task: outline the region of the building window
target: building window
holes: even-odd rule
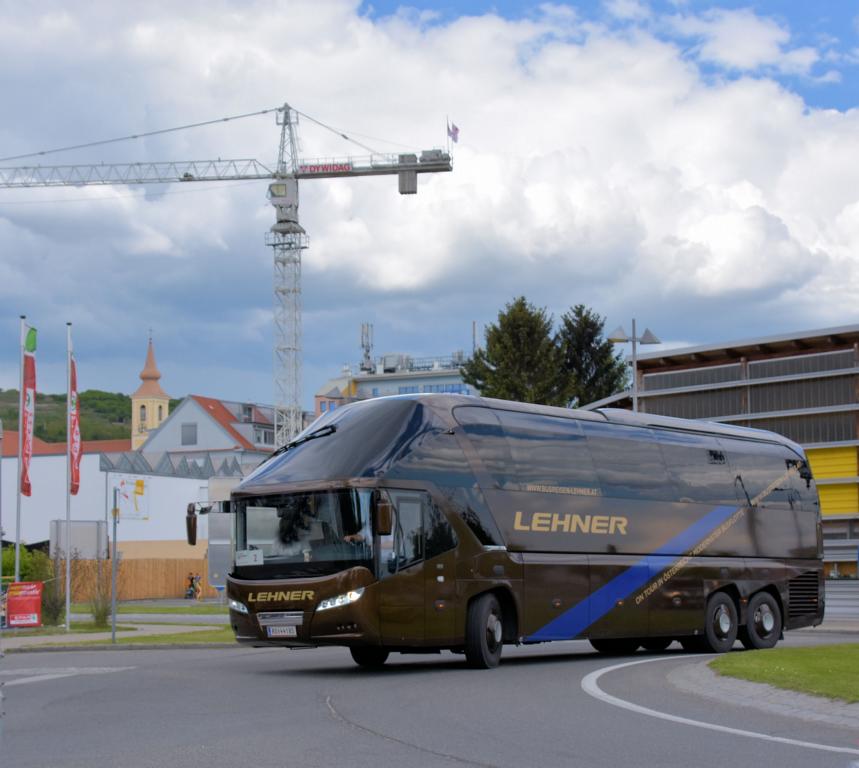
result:
[[[413,386],[399,386],[399,394],[415,394],[419,392],[419,387],[415,385]]]
[[[197,445],[197,423],[181,424],[181,446]]]
[[[379,388],[377,387],[373,387],[372,390],[372,397],[378,397],[379,395]]]
[[[146,427],[146,405],[140,405],[139,412],[139,419],[141,427]]]
[[[329,411],[334,410],[337,406],[336,407],[336,402],[332,401],[330,401],[329,404]]]
[[[327,407],[328,405],[327,401],[321,401],[320,404],[320,411],[323,413],[327,411]]]
[[[163,419],[163,406],[159,404],[158,409],[158,423],[160,424]]]

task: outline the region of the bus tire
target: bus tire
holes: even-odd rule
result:
[[[746,649],[766,649],[773,648],[777,643],[782,633],[782,616],[778,603],[772,595],[766,592],[759,592],[750,599],[748,606],[746,623],[740,634],[740,640]]]
[[[355,663],[362,667],[369,668],[380,668],[385,664],[390,652],[383,648],[375,647],[350,647],[350,652]]]
[[[704,638],[709,651],[716,653],[723,653],[731,650],[738,636],[738,618],[737,609],[731,597],[724,592],[716,592],[708,599],[705,615]]]
[[[640,645],[647,651],[654,652],[663,652],[671,645],[673,638],[654,637],[652,638],[643,638]]]
[[[617,639],[588,639],[593,648],[600,653],[613,656],[628,655],[635,653],[640,645],[640,640],[632,638],[621,638]]]
[[[495,594],[487,593],[476,598],[469,604],[467,617],[465,647],[466,661],[471,668],[486,669],[497,667],[500,661],[503,644],[503,618],[500,604]]]

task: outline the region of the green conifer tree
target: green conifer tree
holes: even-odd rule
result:
[[[560,351],[552,332],[553,319],[545,309],[538,309],[521,296],[509,302],[499,314],[497,323],[488,325],[485,332],[485,349],[479,349],[462,367],[463,381],[479,389],[482,396],[549,405],[565,405],[570,398],[562,374]]]
[[[579,407],[622,391],[627,385],[628,378],[627,367],[620,353],[616,354],[612,343],[603,337],[605,319],[582,304],[577,304],[561,317],[561,325],[558,335],[558,341],[563,379],[570,397],[571,407]]]

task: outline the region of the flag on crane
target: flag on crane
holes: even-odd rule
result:
[[[22,434],[21,453],[19,457],[20,491],[23,495],[30,496],[32,491],[29,471],[33,447],[33,433],[35,413],[36,381],[35,357],[37,332],[35,328],[23,324],[22,353],[22,377],[23,385],[20,395],[20,413],[19,428]]]
[[[459,129],[454,123],[448,122],[447,131],[448,136],[454,143],[458,143]]]

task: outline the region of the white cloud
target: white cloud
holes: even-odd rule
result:
[[[817,51],[809,47],[789,48],[790,31],[771,18],[760,17],[749,9],[729,10],[714,8],[697,15],[684,15],[673,18],[670,23],[679,34],[699,40],[697,57],[702,61],[741,71],[753,71],[765,67],[772,67],[779,71],[794,74],[807,74],[820,57]]]
[[[312,244],[304,256],[305,354],[308,376],[357,358],[357,324],[369,319],[391,349],[443,353],[470,344],[470,320],[488,321],[518,292],[557,314],[581,300],[618,323],[636,313],[665,338],[719,339],[855,321],[859,284],[859,165],[859,112],[816,111],[760,71],[809,71],[815,57],[791,46],[787,30],[748,11],[717,11],[676,21],[683,34],[700,41],[700,58],[759,76],[725,81],[705,79],[683,49],[638,26],[615,31],[550,5],[529,20],[511,21],[492,15],[441,23],[404,13],[372,22],[347,3],[152,4],[135,11],[106,4],[36,14],[23,7],[7,10],[0,36],[15,85],[6,95],[9,117],[0,128],[0,155],[175,125],[277,105],[283,101],[389,152],[401,150],[370,135],[423,148],[443,143],[446,113],[462,128],[452,173],[420,177],[418,196],[398,196],[394,177],[301,183],[301,217]],[[125,188],[0,192],[0,300],[15,313],[25,310],[59,338],[65,318],[75,321],[82,359],[87,347],[143,354],[146,329],[154,325],[162,370],[173,365],[170,389],[270,400],[270,391],[242,391],[243,382],[264,381],[271,362],[271,256],[262,239],[274,218],[262,182],[236,185],[179,185],[134,196]],[[270,162],[276,156],[279,129],[271,115],[109,148],[60,160],[254,157]],[[301,118],[302,155],[320,157],[361,151]],[[2,323],[4,364],[14,360],[15,323]],[[85,201],[3,206],[33,199]],[[613,3],[614,12],[634,12],[631,4]],[[199,382],[201,369],[218,377]],[[103,374],[117,388],[115,370]],[[304,380],[308,393],[320,382]]]
[[[648,4],[639,0],[605,0],[604,4],[607,10],[612,16],[623,20],[642,21],[652,16],[652,11]]]

